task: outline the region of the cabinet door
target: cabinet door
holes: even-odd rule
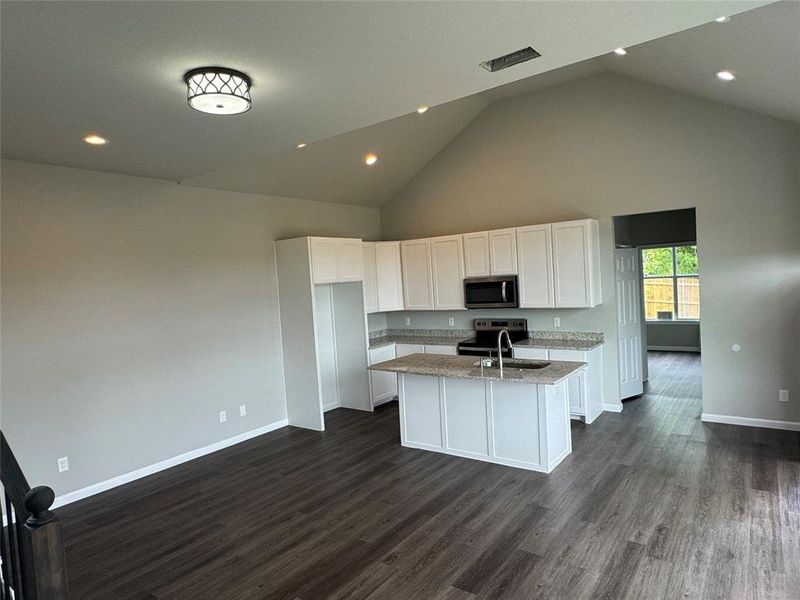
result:
[[[556,307],[593,307],[590,273],[591,266],[590,259],[591,246],[590,239],[590,220],[581,220],[552,224],[555,303]]]
[[[491,275],[518,274],[517,263],[517,247],[516,230],[512,228],[510,229],[495,230],[488,232],[489,253],[491,266]]]
[[[441,345],[425,345],[425,353],[428,354],[453,355],[457,355],[457,348],[455,345],[451,346]]]
[[[567,386],[569,397],[570,413],[576,415],[586,415],[587,383],[587,371],[585,369],[570,376],[567,381]],[[565,361],[588,362],[585,352],[572,350],[559,350],[555,349],[549,351],[550,360],[559,361]]]
[[[432,268],[434,300],[434,310],[445,310],[464,309],[463,284],[464,275],[462,241],[460,235],[431,238],[430,243],[430,249]]]
[[[414,240],[401,243],[404,297],[406,310],[430,310],[434,309],[433,294],[433,286],[431,274],[430,246],[428,240]]]
[[[553,266],[551,239],[551,225],[547,224],[517,228],[516,235],[519,273],[520,307],[529,308],[541,308],[554,307]]]
[[[377,276],[377,303],[380,311],[395,311],[404,309],[402,274],[400,252],[400,244],[397,242],[375,243],[375,256]]]
[[[355,239],[344,239],[338,241],[336,249],[336,260],[338,268],[338,281],[342,282],[363,281],[363,265],[362,244],[361,240]]]
[[[513,358],[536,360],[548,360],[548,350],[536,348],[527,348],[513,347]]]
[[[337,251],[340,241],[332,238],[310,238],[310,244],[312,279],[314,284],[334,283],[339,280],[339,274],[337,264]],[[359,261],[363,260],[359,251]]]
[[[362,243],[363,269],[364,276],[363,283],[363,287],[365,310],[368,313],[379,311],[379,304],[377,283],[376,258],[376,247],[375,243],[369,242]]]
[[[389,401],[398,394],[397,377],[395,373],[376,371],[370,371],[370,381],[373,406]],[[395,357],[395,348],[393,344],[385,347],[369,350],[370,365],[390,360]]]
[[[395,345],[396,355],[398,358],[404,356],[417,353],[425,353],[425,346],[416,344],[407,344],[397,343]]]
[[[464,253],[465,277],[487,276],[490,275],[489,249],[489,232],[476,232],[462,235],[463,243]]]

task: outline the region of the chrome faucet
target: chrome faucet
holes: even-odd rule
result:
[[[497,343],[498,360],[498,364],[500,371],[500,377],[503,378],[503,366],[502,345],[501,347],[502,339],[502,335],[505,334],[509,347],[511,347],[511,342],[509,333],[506,329],[502,329],[498,332]]]

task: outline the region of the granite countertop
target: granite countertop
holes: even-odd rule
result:
[[[404,374],[408,374],[469,379],[500,381],[515,383],[552,385],[559,383],[572,374],[586,367],[587,363],[567,361],[549,361],[549,365],[540,369],[522,369],[505,367],[502,379],[497,368],[482,368],[474,365],[480,361],[479,357],[467,356],[432,355],[416,353],[369,366],[369,370],[394,372]],[[526,360],[520,362],[535,363],[543,361]]]

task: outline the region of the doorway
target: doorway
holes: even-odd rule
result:
[[[627,215],[614,217],[615,259],[621,401],[631,399],[659,388],[683,370],[692,387],[700,386],[700,275],[695,208],[684,209]]]

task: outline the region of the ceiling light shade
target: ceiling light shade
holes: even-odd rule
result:
[[[730,17],[726,16],[721,16],[713,20],[717,23],[727,23],[730,21]]]
[[[104,145],[108,143],[107,139],[99,135],[93,133],[85,135],[81,138],[84,142],[90,145],[98,146],[100,145]]]
[[[416,110],[416,112],[420,114],[424,114],[428,109],[430,107],[423,105],[421,106],[419,106]]]
[[[613,52],[618,55],[621,56],[627,55],[628,53],[626,49],[621,47],[617,47]]]
[[[373,165],[377,162],[378,158],[377,155],[371,153],[365,156],[365,163],[369,166]]]
[[[252,105],[250,90],[252,83],[249,77],[243,73],[231,69],[220,67],[204,67],[189,71],[184,76],[184,80],[187,86],[187,98],[189,106],[198,111],[211,114],[222,115],[240,114],[248,111]]]
[[[724,81],[732,81],[736,79],[736,77],[731,71],[723,70],[725,71],[720,71],[716,74],[718,78]]]

